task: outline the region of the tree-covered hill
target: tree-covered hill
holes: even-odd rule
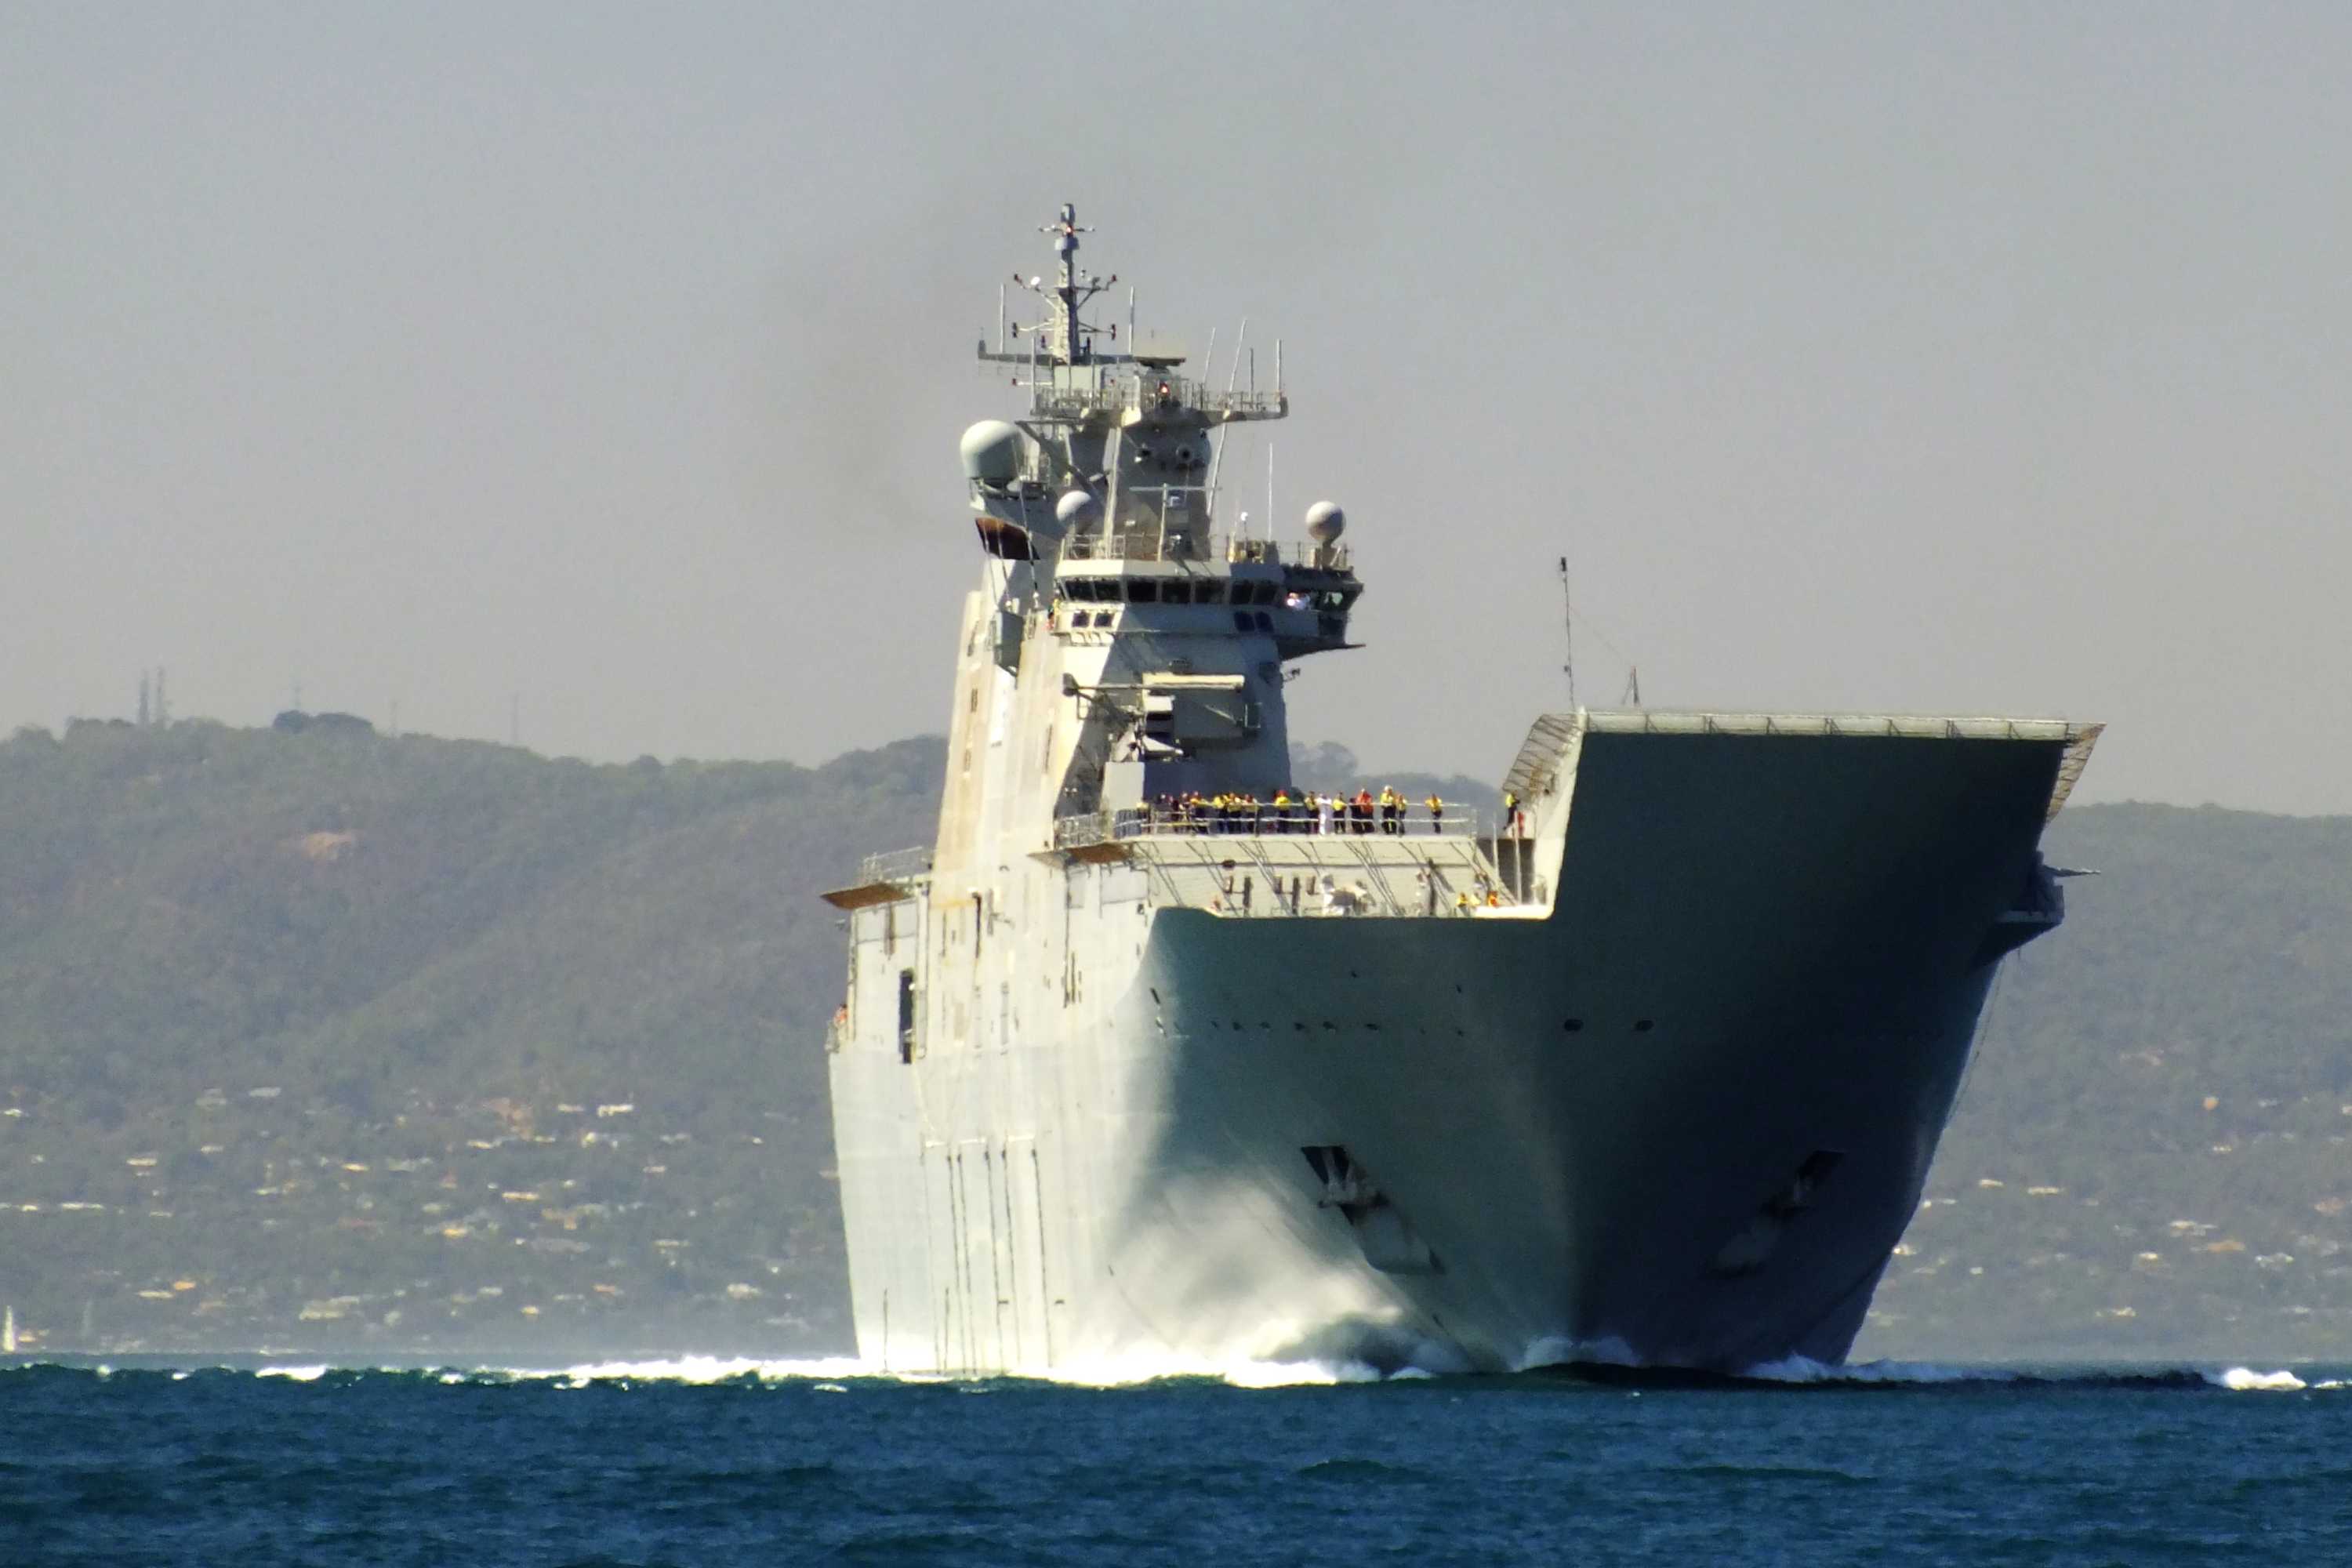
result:
[[[1978,1058],[1929,1184],[1929,1201],[1890,1268],[1861,1352],[2084,1355],[2352,1354],[2352,818],[2298,819],[2218,809],[2118,805],[2068,808],[2046,836],[2052,860],[2103,873],[2068,883],[2069,918],[2063,929],[2012,957],[2000,982]]]
[[[776,1069],[779,1047],[832,982],[828,911],[806,894],[849,869],[862,847],[926,837],[938,784],[938,745],[917,741],[811,771],[780,763],[584,765],[490,744],[376,735],[249,731],[184,722],[159,731],[85,723],[59,742],[25,733],[0,750],[0,1029],[6,1080],[104,1125],[147,1103],[247,1077],[324,1098],[356,1114],[389,1112],[415,1095],[439,1101],[550,1091],[655,1100],[685,1114],[726,1107],[736,1084]],[[817,1081],[804,1059],[786,1066],[795,1089]]]
[[[28,731],[0,747],[0,1293],[28,1324],[151,1343],[292,1336],[302,1309],[357,1293],[360,1306],[314,1310],[315,1337],[497,1338],[530,1324],[506,1292],[436,1313],[411,1300],[468,1295],[486,1247],[556,1242],[538,1293],[568,1296],[580,1338],[674,1324],[773,1341],[840,1335],[842,1291],[820,1039],[842,967],[832,911],[813,895],[849,873],[859,852],[925,837],[935,813],[940,748],[919,740],[810,770],[780,763],[583,765],[500,746],[318,727],[297,732],[82,723],[59,739]],[[579,1205],[624,1206],[655,1231],[623,1247],[622,1222]],[[393,1252],[411,1276],[381,1289]],[[461,1223],[487,1200],[498,1223]]]
[[[0,1300],[49,1348],[197,1348],[276,1344],[388,1351],[839,1348],[847,1337],[820,1037],[843,968],[834,912],[815,899],[866,853],[929,837],[942,763],[938,741],[912,741],[811,769],[779,763],[583,764],[480,743],[376,735],[353,723],[251,731],[189,721],[157,729],[89,722],[0,742]],[[2009,1356],[2352,1356],[2352,823],[2121,805],[2070,809],[2050,835],[2053,858],[2105,873],[2072,883],[2070,923],[2011,963],[1925,1207],[1892,1266],[1860,1353]],[[1301,777],[1334,788],[1358,770],[1340,747],[1302,752]],[[1489,799],[1472,781],[1401,773],[1368,782]]]

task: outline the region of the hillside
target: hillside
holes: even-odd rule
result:
[[[830,1342],[845,1332],[820,1038],[841,967],[831,910],[812,897],[869,847],[922,837],[936,801],[940,747],[916,741],[810,771],[782,764],[581,765],[495,745],[313,730],[298,735],[184,722],[163,731],[89,723],[0,745],[0,1296],[60,1342]]]
[[[2052,859],[2103,873],[2068,884],[2069,921],[2061,932],[2018,953],[2000,978],[1980,1050],[1929,1184],[1928,1201],[1886,1276],[1858,1354],[2104,1356],[2352,1353],[2352,818],[2299,819],[2221,810],[2122,805],[2068,808],[2047,836]]]
[[[87,723],[0,742],[0,1296],[47,1346],[580,1351],[679,1346],[785,1351],[838,1347],[847,1338],[820,1043],[842,964],[831,910],[814,898],[866,852],[927,837],[942,761],[937,741],[912,741],[811,770],[781,763],[579,764],[503,747],[317,725],[300,732]],[[1921,1215],[1893,1266],[1860,1353],[1951,1356],[2352,1355],[2352,823],[2131,805],[2070,809],[2051,835],[2055,858],[2105,873],[2073,883],[2070,925],[2011,963]],[[1336,786],[1357,764],[1331,746],[1301,754],[1302,775]],[[1401,773],[1370,781],[1471,796],[1472,782]]]

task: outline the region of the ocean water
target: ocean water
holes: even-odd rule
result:
[[[1345,1366],[1265,1367],[1104,1385],[876,1378],[851,1363],[689,1361],[548,1369],[370,1370],[37,1365],[0,1369],[0,1564],[257,1564],[1208,1563],[2352,1563],[2352,1384],[2340,1370],[1777,1369],[1773,1379],[1721,1386],[1631,1385],[1539,1373],[1507,1378],[1375,1377]]]

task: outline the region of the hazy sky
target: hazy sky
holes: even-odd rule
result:
[[[1064,199],[1097,226],[1085,259],[1139,286],[1142,320],[1193,342],[1282,339],[1294,417],[1236,437],[1226,471],[1260,514],[1270,438],[1284,532],[1321,495],[1349,507],[1368,650],[1314,658],[1292,690],[1296,736],[1344,741],[1370,762],[1500,775],[1534,711],[1563,705],[1557,556],[1569,553],[1594,636],[1579,638],[1580,696],[1612,700],[1630,654],[1654,705],[2066,713],[2112,724],[2080,796],[2351,812],[2352,7],[2326,5],[1170,6],[7,5],[0,9],[0,727],[131,710],[142,666],[167,665],[178,710],[261,723],[292,697],[442,733],[503,736],[516,693],[527,744],[581,755],[826,756],[944,725],[954,621],[979,563],[954,448],[965,424],[1016,406],[970,359],[1008,271],[1045,268],[1040,225]]]

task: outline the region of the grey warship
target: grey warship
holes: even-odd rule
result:
[[[1538,715],[1502,782],[1517,808],[1497,821],[1443,804],[1370,831],[1299,802],[1290,776],[1285,691],[1297,660],[1345,647],[1361,584],[1339,509],[1318,502],[1295,542],[1223,517],[1219,451],[1227,426],[1287,416],[1286,393],[1212,378],[1086,314],[1110,281],[1082,271],[1075,211],[1050,224],[1055,274],[1031,280],[1043,317],[982,342],[979,357],[1026,394],[1018,418],[974,424],[961,443],[981,563],[958,629],[943,804],[933,843],[867,858],[853,884],[826,893],[849,929],[847,991],[825,1041],[858,1352],[882,1371],[1084,1376],[1338,1355],[1473,1371],[1581,1362],[1738,1373],[1793,1357],[1842,1362],[1918,1198],[2003,955],[2060,923],[2063,900],[2037,844],[2085,763],[2099,727],[2047,718],[1584,710]]]

